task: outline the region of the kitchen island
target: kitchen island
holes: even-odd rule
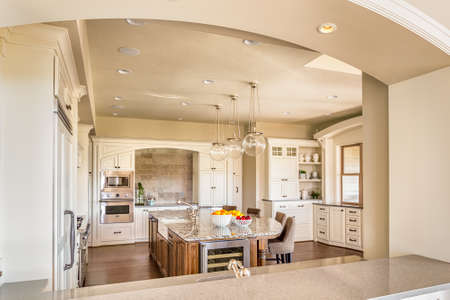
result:
[[[249,246],[249,264],[251,267],[264,265],[265,257],[267,250],[267,240],[279,236],[282,230],[281,224],[272,218],[254,218],[251,224],[247,227],[240,227],[234,224],[224,227],[217,227],[211,223],[211,209],[204,208],[199,210],[199,214],[196,218],[192,219],[187,211],[177,211],[169,210],[149,212],[149,249],[150,255],[157,263],[162,273],[166,276],[175,276],[191,274],[195,274],[201,272],[200,266],[202,257],[201,246],[207,243],[216,243],[230,241],[248,240]]]

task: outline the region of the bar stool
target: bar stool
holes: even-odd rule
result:
[[[277,221],[284,227],[287,217],[287,215],[281,212],[276,212],[275,219]]]
[[[293,260],[291,256],[294,251],[295,222],[295,219],[292,217],[287,217],[284,228],[280,236],[276,239],[270,240],[268,245],[270,254],[276,254],[277,263],[280,263],[280,256],[281,258],[281,263],[289,263]]]
[[[248,208],[247,211],[247,215],[254,216],[258,218],[260,217],[261,210],[257,208]]]
[[[223,209],[228,211],[232,210],[236,210],[237,208],[237,206],[225,205],[224,204]]]

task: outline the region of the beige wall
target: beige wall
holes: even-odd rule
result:
[[[141,149],[135,151],[135,184],[142,183],[146,194],[149,193],[153,194],[157,193],[158,201],[169,201],[174,202],[178,200],[186,201],[192,204],[193,196],[193,151],[177,149]]]
[[[386,257],[389,255],[389,196],[388,145],[388,87],[383,83],[364,73],[362,85],[363,91],[363,207],[363,246],[365,250],[364,255],[368,259]]]
[[[450,132],[450,66],[437,71],[392,85],[389,89],[389,136],[390,174],[390,255],[395,256],[414,253],[450,262]]]

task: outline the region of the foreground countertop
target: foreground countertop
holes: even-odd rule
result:
[[[8,284],[0,289],[0,299],[17,300],[62,300],[75,299],[98,300],[182,299],[233,299],[237,297],[241,299],[317,299],[354,300],[365,299],[450,283],[450,264],[448,263],[414,255],[394,258],[364,261],[319,267],[305,268],[304,263],[299,263],[252,268],[253,275],[248,278],[204,281],[218,273],[199,274],[91,287],[56,293],[40,293],[30,296],[32,291],[29,283]],[[28,291],[24,287],[28,285]]]
[[[218,227],[211,223],[211,214],[214,209],[201,208],[199,211],[199,216],[194,220],[191,219],[186,211],[177,211],[169,210],[150,212],[149,216],[158,219],[158,224],[161,223],[185,241],[190,242],[237,239],[248,238],[271,238],[276,237],[282,232],[282,225],[273,218],[254,218],[251,224],[246,227],[240,227],[234,224],[224,227]]]

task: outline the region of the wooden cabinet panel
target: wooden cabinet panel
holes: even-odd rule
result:
[[[340,207],[331,207],[330,210],[329,218],[330,222],[330,231],[329,240],[332,242],[340,244],[345,244],[345,212],[344,208]]]
[[[158,226],[157,219],[153,218],[150,218],[149,221],[149,240],[150,256],[152,256],[156,261],[157,242],[157,236]]]

